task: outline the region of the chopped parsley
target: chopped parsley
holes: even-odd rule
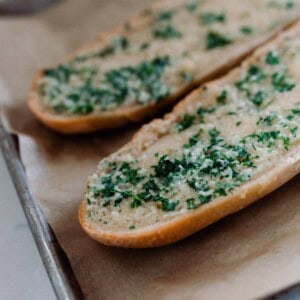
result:
[[[215,111],[215,107],[206,108],[204,107],[200,107],[197,111],[197,115],[199,116],[201,124],[202,123],[206,120],[203,119],[205,119],[205,115],[208,114],[210,114],[214,112]]]
[[[278,139],[280,135],[280,131],[276,130],[278,131],[270,131],[268,132],[264,131],[260,131],[256,133],[250,135],[251,138],[256,138],[258,142],[265,143],[269,143],[268,147],[273,146],[273,145],[274,140]],[[272,144],[270,144],[271,142]]]
[[[105,165],[104,172],[97,176],[89,186],[86,198],[87,205],[106,207],[105,212],[114,209],[119,212],[124,206],[141,211],[154,208],[166,212],[180,211],[185,208],[190,210],[209,203],[218,197],[225,197],[237,187],[250,179],[258,159],[267,160],[273,149],[288,150],[297,134],[298,128],[296,119],[300,114],[300,108],[290,106],[290,98],[284,110],[289,112],[287,117],[266,108],[271,101],[276,101],[281,97],[276,92],[281,93],[288,92],[295,88],[297,81],[289,76],[288,69],[285,65],[285,51],[270,50],[253,64],[232,84],[228,81],[215,95],[215,89],[206,90],[206,95],[215,97],[215,101],[210,107],[199,107],[196,111],[183,114],[171,126],[170,134],[182,132],[174,142],[167,145],[154,155],[142,161],[128,160],[129,155],[113,163]],[[68,63],[45,71],[45,76],[50,78],[51,87],[40,87],[43,91],[51,94],[52,99],[61,99],[56,96],[64,90],[58,83],[67,84],[74,81],[81,83],[66,94],[65,101],[55,103],[56,110],[88,114],[97,109],[106,110],[114,108],[125,102],[146,103],[159,100],[169,95],[172,87],[165,84],[170,66],[177,64],[183,66],[181,59],[189,55],[183,48],[174,59],[168,56],[157,57],[131,66],[125,66],[108,71],[100,71],[81,63],[85,58],[77,56],[78,64]],[[198,1],[189,1],[182,5],[186,15],[206,25],[205,42],[206,49],[214,49],[224,47],[234,42],[234,36],[251,35],[254,29],[246,24],[237,27],[232,35],[214,30],[214,25],[221,28],[228,18],[224,12],[214,12],[194,13],[198,7]],[[153,21],[149,32],[157,40],[180,39],[183,35],[180,26],[176,24],[174,16],[179,10],[170,10],[152,14],[148,21]],[[131,53],[133,48],[139,51],[149,48],[148,42],[135,45],[127,38],[121,36],[105,48],[93,54],[104,58],[121,51],[127,51]],[[182,69],[169,70],[175,78],[169,82],[187,83],[193,80],[192,73],[183,72]],[[239,138],[236,133],[245,131],[247,126],[236,127],[247,124],[249,120],[249,126],[256,126],[254,130]],[[133,229],[132,220],[128,219],[126,228]],[[217,122],[227,128],[215,128]],[[248,113],[251,119],[243,119]],[[288,7],[292,1],[285,1]],[[158,40],[152,46],[160,45]],[[229,119],[228,115],[237,115]],[[275,105],[275,110],[282,108]],[[223,129],[227,136],[222,135]]]
[[[66,64],[61,64],[63,65],[60,65],[56,68],[46,69],[44,72],[44,76],[52,78],[62,83],[67,83],[74,72],[70,66]]]
[[[179,171],[180,168],[179,165],[178,161],[171,160],[167,155],[163,155],[159,160],[157,164],[154,166],[153,167],[155,171],[155,175],[160,178],[163,178],[167,176],[172,173]]]
[[[287,92],[292,90],[296,85],[295,83],[291,82],[291,81],[287,76],[285,73],[281,73],[277,72],[273,74],[272,75],[272,84],[275,90],[281,93]]]
[[[180,132],[192,126],[194,122],[195,118],[195,116],[193,115],[185,114],[181,120],[176,126],[176,127],[178,131],[179,132]]]
[[[257,106],[261,106],[264,100],[266,99],[267,95],[266,93],[262,91],[259,91],[254,94],[255,95],[250,96],[250,101]]]
[[[127,182],[132,184],[136,184],[144,177],[138,176],[138,169],[136,169],[132,168],[128,162],[126,162],[122,164],[119,170],[123,174],[124,178],[124,182]]]
[[[295,5],[295,4],[293,0],[287,0],[279,1],[274,0],[269,2],[269,7],[280,9],[288,9],[286,10],[293,9]]]
[[[167,212],[174,211],[179,202],[178,200],[176,201],[170,201],[169,199],[161,197],[160,197],[156,199],[159,199],[157,200],[161,202],[161,206],[162,210]]]
[[[245,143],[249,138],[253,139],[271,149],[275,146],[277,141],[282,141],[285,150],[288,150],[290,145],[290,138],[281,134],[282,133],[278,130],[268,131],[263,131],[259,130],[259,131],[245,137],[243,141]]]
[[[208,50],[217,48],[224,47],[232,43],[232,39],[223,35],[220,33],[213,31],[209,31],[206,36],[206,47]]]
[[[273,113],[265,117],[260,117],[256,124],[258,125],[271,126],[272,126],[274,122],[277,119],[277,115]]]
[[[134,195],[132,196],[133,200],[131,203],[130,207],[132,208],[136,208],[144,204],[144,201],[142,197],[138,195]]]
[[[292,108],[294,109],[291,109],[292,114],[296,115],[300,115],[300,109],[296,108]]]
[[[200,15],[200,22],[205,25],[210,25],[214,23],[224,23],[226,20],[226,15],[224,13],[208,12]]]
[[[105,207],[110,206],[117,207],[126,201],[129,207],[133,209],[143,206],[150,202],[154,203],[157,208],[165,212],[171,212],[176,210],[180,202],[185,204],[187,209],[191,210],[208,203],[219,197],[225,197],[234,189],[250,179],[251,175],[250,169],[256,168],[256,160],[259,156],[248,151],[250,146],[255,152],[261,147],[268,148],[268,152],[272,152],[275,147],[280,147],[287,151],[292,143],[292,137],[296,137],[298,127],[286,122],[300,115],[300,109],[295,107],[290,110],[290,115],[294,117],[289,120],[289,115],[284,117],[286,121],[279,123],[282,118],[278,117],[277,113],[271,112],[264,116],[260,116],[256,124],[262,126],[269,127],[270,131],[258,129],[253,133],[245,136],[234,144],[227,143],[225,139],[217,128],[200,129],[197,134],[192,134],[182,146],[182,151],[175,150],[170,154],[161,154],[157,153],[153,154],[154,164],[147,170],[143,170],[138,167],[138,161],[109,163],[107,173],[100,176],[98,180],[100,184],[90,184],[86,199],[88,205],[101,204]],[[180,131],[190,127],[194,122],[196,118],[215,111],[215,107],[209,108],[200,107],[196,115],[185,114],[177,125]],[[182,185],[191,190],[191,197],[184,199],[184,194],[177,193]],[[274,123],[281,124],[285,132],[273,127]],[[242,124],[242,119],[236,122],[237,127]],[[253,75],[258,72],[249,72]]]
[[[249,35],[253,33],[253,28],[249,26],[245,26],[247,25],[240,27],[240,32],[244,34],[245,35]]]
[[[125,50],[129,48],[130,44],[129,40],[125,37],[123,36],[119,36],[121,37],[117,37],[112,41],[111,45],[110,45],[103,49],[99,52],[94,54],[93,56],[96,57],[98,56],[102,58],[106,58],[106,57],[116,53],[117,52],[121,50]]]
[[[211,201],[212,197],[211,195],[202,195],[200,194],[197,199],[193,198],[186,200],[187,206],[188,209],[190,210],[195,209],[201,205],[208,203]]]
[[[226,114],[229,115],[237,115],[237,112],[233,111],[230,111]]]
[[[145,50],[149,48],[150,47],[150,43],[146,42],[142,43],[140,46],[140,50]]]
[[[191,198],[186,200],[187,206],[188,209],[191,210],[195,209],[196,208],[201,204],[199,203],[200,204],[196,203],[195,204],[196,200],[195,198]]]
[[[186,8],[189,12],[193,12],[197,10],[199,4],[198,2],[200,1],[193,0],[189,0],[186,4],[185,6]]]
[[[182,34],[171,24],[167,23],[165,24],[160,24],[157,26],[155,26],[152,32],[153,37],[160,39],[166,39],[164,40],[173,39],[181,38],[182,36]]]
[[[290,9],[294,8],[295,4],[294,1],[290,0],[288,2],[287,0],[286,6],[285,4],[286,9]]]
[[[116,107],[122,104],[128,98],[133,98],[138,103],[147,103],[151,101],[157,101],[169,94],[169,88],[160,81],[166,67],[170,64],[170,59],[168,55],[163,57],[157,57],[150,61],[145,61],[134,67],[133,66],[123,67],[106,72],[101,82],[96,85],[92,82],[98,73],[91,69],[76,69],[70,65],[61,65],[54,69],[47,69],[44,74],[46,77],[50,77],[56,80],[48,87],[44,83],[40,86],[41,92],[49,97],[50,103],[56,101],[56,97],[60,90],[57,85],[68,84],[72,76],[86,78],[81,86],[75,87],[58,103],[54,105],[54,109],[58,112],[69,112],[79,114],[87,114],[93,112],[96,106],[102,110]]]
[[[197,134],[189,138],[188,143],[184,144],[183,148],[184,147],[186,149],[190,148],[194,146],[198,143],[199,139],[198,140],[199,135]]]
[[[234,145],[226,143],[218,130],[214,128],[205,133],[201,130],[198,134],[190,136],[187,144],[182,146],[187,152],[177,155],[154,155],[155,163],[149,171],[145,172],[138,168],[135,162],[114,163],[110,165],[109,172],[99,177],[100,185],[90,185],[87,200],[88,205],[92,205],[96,201],[92,198],[98,199],[100,198],[104,206],[112,205],[119,206],[125,199],[129,202],[128,205],[133,209],[137,208],[150,201],[156,203],[157,208],[167,212],[174,211],[179,203],[179,200],[171,200],[170,193],[173,193],[174,187],[179,181],[194,191],[196,197],[187,199],[186,201],[187,209],[194,209],[200,205],[208,203],[218,196],[226,196],[234,187],[238,186],[250,178],[248,173],[242,173],[245,167],[255,168],[254,158],[241,143]],[[196,158],[192,156],[190,148],[194,147],[198,144],[200,136],[204,134],[208,134],[209,138],[208,140],[201,142],[201,150]]]
[[[251,65],[249,69],[245,80],[249,82],[261,82],[264,78],[265,80],[266,76],[262,70],[261,68],[260,68],[256,65]]]
[[[164,11],[157,14],[154,26],[152,30],[152,36],[157,39],[169,40],[170,39],[177,39],[182,37],[182,33],[178,31],[172,23],[172,19],[174,14],[174,11]]]
[[[225,104],[227,100],[228,96],[228,92],[225,90],[223,90],[220,95],[218,95],[216,99],[218,104]]]
[[[265,73],[263,72],[261,68],[256,65],[251,65],[248,70],[246,76],[242,79],[236,82],[235,81],[235,85],[238,89],[246,94],[246,96],[250,98],[250,101],[259,106],[262,102],[264,99],[264,92],[261,91],[256,93],[255,95],[251,95],[250,88],[250,84],[257,83],[261,82],[262,81],[267,77]]]
[[[267,54],[266,59],[266,63],[270,65],[278,65],[280,63],[280,59],[278,55],[273,51],[269,51]]]
[[[156,17],[156,21],[167,21],[171,20],[174,14],[174,11],[168,10],[166,11],[161,11],[157,13]]]

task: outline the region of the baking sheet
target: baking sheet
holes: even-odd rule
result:
[[[0,66],[0,100],[4,105],[7,128],[18,133],[21,157],[27,172],[29,184],[35,197],[39,202],[62,247],[66,253],[84,294],[87,299],[200,299],[251,299],[261,297],[295,283],[300,280],[300,190],[298,177],[260,202],[233,216],[229,217],[190,237],[173,245],[157,249],[139,250],[127,250],[104,247],[91,240],[82,231],[77,220],[77,208],[84,191],[86,177],[94,171],[99,160],[127,142],[137,128],[128,128],[85,136],[65,137],[51,132],[35,121],[25,105],[26,94],[32,77],[38,68],[54,62],[83,42],[89,41],[97,35],[99,31],[122,21],[152,1],[122,0],[108,1],[85,0],[64,1],[64,2],[35,17],[18,19],[8,18],[0,20],[0,40],[6,42],[1,45]]]
[[[22,205],[33,235],[56,295],[59,300],[72,300],[83,298],[82,292],[67,258],[59,244],[42,211],[41,211],[28,186],[27,179],[23,166],[18,154],[17,139],[6,131],[3,127],[0,118],[0,147],[4,155],[6,161]],[[265,300],[273,299],[280,300],[296,300],[300,295],[300,285],[299,283],[273,294],[262,298]]]
[[[23,209],[44,264],[48,274],[56,295],[59,300],[73,300],[82,298],[82,293],[66,256],[56,239],[47,221],[30,190],[28,186],[26,175],[18,154],[18,143],[16,138],[4,130],[0,117],[0,146],[9,170]]]

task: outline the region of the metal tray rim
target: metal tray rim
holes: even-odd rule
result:
[[[9,170],[23,209],[31,230],[33,236],[49,278],[57,298],[60,300],[72,300],[83,299],[83,295],[66,255],[59,244],[54,234],[31,191],[28,185],[25,170],[17,152],[13,136],[6,131],[3,126],[0,118],[0,146]],[[286,299],[297,299],[289,297],[294,294],[300,298],[300,282],[260,299],[266,300],[273,299],[285,300]]]
[[[9,134],[4,128],[0,118],[0,147],[7,165],[16,190],[28,223],[49,278],[57,298],[60,300],[71,300],[82,299],[82,292],[69,263],[65,253],[64,253],[47,221],[31,191],[28,185],[25,170],[20,159],[15,146],[16,144],[12,135]]]

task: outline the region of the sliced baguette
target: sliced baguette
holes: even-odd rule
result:
[[[300,1],[277,1],[259,0],[248,1],[230,0],[226,1],[218,0],[203,1],[193,0],[165,0],[157,2],[151,7],[122,26],[104,34],[96,42],[77,51],[60,64],[52,68],[41,70],[33,81],[28,98],[28,105],[37,118],[50,128],[66,134],[82,133],[121,126],[130,122],[136,122],[155,114],[171,104],[199,84],[212,79],[233,67],[257,47],[294,22],[300,15]],[[115,88],[111,86],[111,80],[106,80],[106,75],[113,70],[120,74],[120,68],[129,67],[135,69],[144,62],[152,63],[157,58],[168,58],[167,64],[154,74],[150,86],[146,87],[145,74],[143,78],[123,79],[121,84],[126,86],[125,91],[120,89],[120,81]],[[136,84],[140,86],[132,88]]]
[[[88,178],[87,190],[79,209],[79,220],[84,231],[95,240],[106,245],[133,248],[155,247],[172,243],[189,235],[228,215],[236,212],[266,195],[282,185],[300,172],[300,22],[291,29],[257,51],[238,68],[219,80],[213,81],[193,92],[176,106],[174,110],[163,118],[155,120],[141,129],[129,144],[100,162],[97,173]]]

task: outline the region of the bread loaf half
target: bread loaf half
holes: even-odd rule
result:
[[[179,240],[230,214],[238,211],[274,190],[300,172],[300,22],[291,29],[257,51],[238,68],[219,80],[213,81],[192,92],[189,96],[178,104],[173,111],[162,119],[155,120],[141,129],[130,143],[117,152],[101,161],[97,172],[88,179],[87,191],[80,206],[79,215],[80,222],[86,233],[96,240],[107,245],[138,248],[160,246]]]
[[[197,85],[215,77],[235,65],[254,49],[294,22],[300,15],[300,0],[253,0],[249,1],[231,0],[163,0],[156,3],[138,16],[128,21],[125,25],[104,34],[94,43],[79,50],[58,65],[41,70],[33,82],[28,101],[29,106],[34,114],[46,125],[63,133],[81,133],[116,127],[132,122],[140,121],[174,102]]]

